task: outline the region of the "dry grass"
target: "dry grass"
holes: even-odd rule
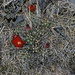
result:
[[[25,20],[19,23],[14,27],[13,24],[14,22],[11,20],[9,24],[7,21],[8,20],[3,18],[5,17],[0,17],[0,52],[0,75],[71,75],[75,74],[75,39],[75,5],[67,1],[58,1],[53,4],[48,4],[46,8],[43,10],[43,14],[42,16],[40,12],[40,7],[37,1],[37,8],[35,12],[33,13],[27,10],[28,9],[23,6],[27,6],[28,2],[27,2],[23,5],[22,6],[22,12],[15,14],[18,15],[23,15]],[[20,35],[21,38],[26,41],[28,45],[24,45],[21,49],[17,50],[16,49],[14,45],[13,45],[11,41],[12,41],[12,37],[15,33]],[[54,30],[53,28],[60,27],[58,26],[62,26],[64,29],[60,30],[66,35],[66,37],[70,39],[68,40],[67,40]],[[28,22],[31,28],[33,28],[29,31],[26,31],[26,25]],[[50,48],[45,48],[45,46],[46,42],[50,42]],[[3,14],[2,10],[0,13],[1,14]],[[46,10],[46,14],[45,12]]]

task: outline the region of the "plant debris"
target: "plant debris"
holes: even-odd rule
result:
[[[75,75],[75,6],[73,0],[0,0],[0,75]],[[32,12],[28,6],[29,5],[34,5],[36,6],[32,6]],[[14,37],[12,36],[15,34],[16,34]],[[18,47],[18,49],[15,48]]]

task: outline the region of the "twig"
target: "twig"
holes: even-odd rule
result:
[[[43,11],[43,14],[45,12],[47,8],[52,4],[50,2]]]
[[[1,35],[2,32],[5,27],[4,25],[2,29],[0,32]]]
[[[55,31],[59,33],[60,33],[60,35],[66,39],[66,40],[70,42],[70,39],[67,37],[65,37],[67,36],[58,29],[63,29],[63,27],[58,27],[53,29],[55,30]]]
[[[13,0],[8,1],[10,2],[5,2],[5,0],[3,4],[2,4],[4,7],[11,3]]]
[[[38,5],[39,7],[38,2],[38,0],[35,2],[37,2],[36,6],[36,10],[37,16],[41,16],[39,14]]]

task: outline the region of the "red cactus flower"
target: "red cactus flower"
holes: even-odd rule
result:
[[[30,26],[29,25],[28,23],[26,26],[26,30],[31,30]]]
[[[31,28],[30,27],[26,27],[26,30],[31,30]]]
[[[54,75],[56,75],[55,72]]]
[[[32,5],[28,5],[28,10],[30,7],[30,11],[33,12],[35,11],[36,6],[31,4]]]
[[[48,41],[45,46],[47,48],[51,47],[50,46],[50,43]]]
[[[26,43],[26,42],[21,40],[21,38],[17,35],[15,34],[13,37],[12,43],[14,44],[16,48],[22,48],[24,46],[22,45]]]
[[[13,38],[15,38],[19,35],[14,34]]]

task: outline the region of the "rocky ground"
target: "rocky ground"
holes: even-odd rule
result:
[[[67,0],[10,0],[4,1],[6,0],[0,0],[0,75],[74,75],[75,73],[75,5],[73,1]],[[16,48],[12,42],[14,33],[20,36],[22,40],[26,41],[26,45],[25,43],[22,48],[18,49],[16,49]],[[30,4],[34,4],[36,7],[35,11],[31,12],[28,8],[27,5],[32,5]],[[28,31],[26,28],[27,23],[28,24],[30,28]]]

